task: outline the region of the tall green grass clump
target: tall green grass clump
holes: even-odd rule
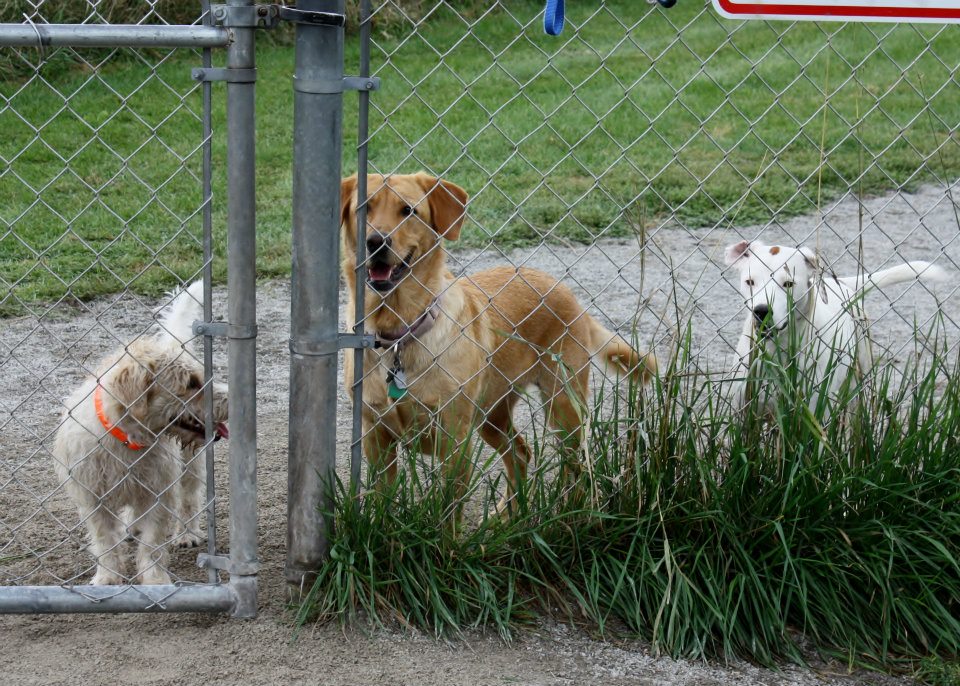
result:
[[[904,369],[884,367],[846,385],[827,422],[823,403],[809,405],[810,388],[798,366],[767,359],[753,382],[775,387],[773,408],[762,408],[754,398],[744,409],[730,410],[725,383],[690,370],[689,341],[681,345],[650,389],[602,387],[589,418],[589,439],[582,471],[572,476],[557,468],[548,437],[534,436],[540,463],[519,490],[509,518],[490,516],[498,483],[477,477],[460,527],[453,526],[450,489],[413,458],[394,484],[356,492],[338,483],[330,557],[299,610],[298,622],[358,619],[410,626],[442,636],[491,627],[508,639],[516,627],[543,613],[590,624],[600,632],[635,635],[649,641],[656,651],[680,657],[743,657],[768,663],[781,658],[803,659],[802,644],[857,662],[888,663],[893,659],[956,656],[960,641],[960,514],[960,387],[946,346],[917,338],[924,353]]]

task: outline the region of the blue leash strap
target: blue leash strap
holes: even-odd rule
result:
[[[562,32],[564,25],[564,0],[547,0],[544,12],[544,30],[547,35],[556,36]]]

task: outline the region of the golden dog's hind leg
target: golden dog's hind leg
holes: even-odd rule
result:
[[[487,413],[484,423],[480,427],[481,438],[498,453],[503,463],[506,476],[506,492],[494,509],[499,516],[506,513],[526,478],[527,468],[531,459],[531,453],[525,440],[517,433],[512,416],[514,408],[520,396],[512,391]]]
[[[584,433],[584,417],[587,412],[586,402],[589,386],[589,370],[585,363],[583,368],[575,372],[558,364],[550,364],[547,373],[539,386],[545,409],[547,424],[557,433],[565,471],[579,474],[582,453]]]

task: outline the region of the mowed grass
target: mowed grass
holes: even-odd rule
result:
[[[960,56],[957,27],[873,25],[736,23],[720,19],[699,3],[680,3],[669,10],[621,0],[570,7],[566,31],[559,38],[544,36],[538,20],[541,2],[519,2],[490,10],[468,9],[462,19],[443,3],[418,26],[376,31],[372,61],[383,88],[372,96],[370,166],[381,173],[425,169],[459,182],[473,196],[462,245],[507,247],[553,240],[583,242],[631,232],[637,222],[691,226],[760,221],[810,211],[850,187],[867,194],[956,176],[960,155],[955,134],[960,95],[953,78]],[[96,73],[55,58],[39,78],[1,83],[0,136],[0,273],[4,290],[0,311],[7,314],[69,294],[81,300],[126,288],[152,294],[194,274],[200,266],[200,94],[188,73],[201,57],[189,51],[106,57],[103,51],[85,55],[104,64]],[[258,53],[258,245],[261,277],[289,274],[293,47],[263,41]],[[222,280],[225,225],[224,85],[216,83],[214,120],[216,277]],[[344,174],[356,171],[356,96],[345,95]],[[356,73],[357,38],[350,36],[346,71]]]

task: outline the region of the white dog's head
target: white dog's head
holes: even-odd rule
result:
[[[817,258],[814,252],[807,247],[795,248],[780,246],[769,246],[757,241],[742,241],[726,248],[725,264],[738,267],[740,275],[740,288],[747,306],[758,323],[762,323],[769,334],[786,328],[791,306],[802,307],[807,303],[817,275]]]
[[[205,432],[204,418],[204,368],[191,352],[171,339],[158,337],[146,337],[130,344],[116,357],[106,361],[99,377],[104,390],[103,400],[108,416],[119,418],[118,424],[134,442],[141,445],[150,445],[163,433],[175,435],[185,447],[193,449],[203,445]],[[225,384],[213,383],[215,438],[227,438],[227,388]]]
[[[104,389],[103,400],[107,413],[135,444],[150,445],[163,433],[175,435],[185,447],[196,448],[204,444],[204,368],[193,350],[192,322],[202,316],[202,282],[197,281],[187,289],[180,289],[170,294],[172,300],[158,313],[159,330],[154,334],[141,337],[122,348],[104,362],[98,375],[99,383]],[[227,385],[220,383],[212,383],[215,438],[228,438],[227,417]]]

